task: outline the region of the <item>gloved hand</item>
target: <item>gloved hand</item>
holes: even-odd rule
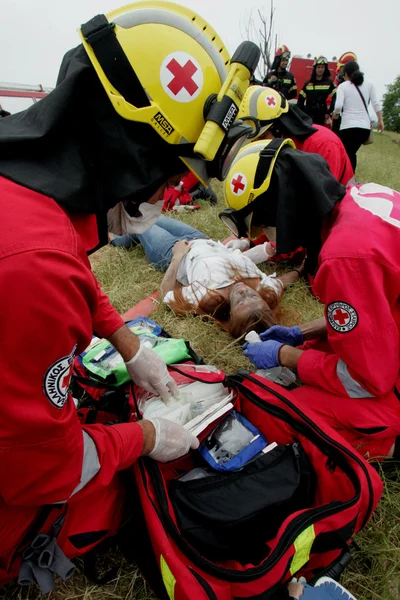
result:
[[[169,391],[174,397],[178,397],[178,389],[175,382],[168,372],[166,365],[162,359],[150,349],[141,345],[138,351],[134,357],[125,363],[127,369],[130,376],[135,383],[146,390],[160,396],[163,401],[167,403],[169,399]]]
[[[197,449],[199,446],[199,440],[193,435],[181,426],[174,422],[161,418],[150,418],[149,420],[154,426],[156,435],[154,447],[149,456],[155,460],[162,462],[167,462],[179,458],[187,453],[191,449]]]
[[[291,346],[296,347],[304,343],[304,339],[300,327],[296,326],[290,327],[286,327],[277,325],[273,326],[264,332],[259,334],[262,341],[274,340]]]
[[[225,246],[228,248],[235,250],[239,249],[242,253],[250,248],[250,241],[247,239],[243,238],[241,239],[234,239],[227,242]]]
[[[283,344],[273,340],[263,342],[251,343],[244,347],[244,355],[259,369],[271,368],[279,366],[279,349]]]

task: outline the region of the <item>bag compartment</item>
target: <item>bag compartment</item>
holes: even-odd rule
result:
[[[205,557],[218,561],[234,559],[243,564],[251,563],[257,564],[270,552],[266,541],[274,538],[282,522],[293,513],[311,505],[315,484],[315,476],[303,449],[297,444],[285,446],[279,446],[255,459],[238,471],[227,473],[214,472],[208,477],[184,482],[177,480],[171,481],[168,487],[171,501],[179,528],[185,539]]]

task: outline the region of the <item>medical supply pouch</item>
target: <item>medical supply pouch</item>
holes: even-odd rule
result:
[[[219,380],[235,393],[234,409],[258,429],[268,442],[278,444],[271,451],[244,464],[240,470],[225,473],[213,470],[196,450],[178,460],[163,464],[146,457],[139,459],[133,468],[152,550],[153,567],[144,572],[151,585],[157,566],[169,598],[174,600],[211,599],[236,600],[240,598],[274,600],[285,596],[286,583],[294,576],[304,576],[309,580],[342,561],[352,536],[366,525],[382,494],[382,484],[377,473],[344,439],[304,405],[293,401],[290,391],[247,371],[241,371],[236,374]],[[215,382],[216,373],[186,372],[187,377]],[[215,424],[198,435],[202,443],[215,428]],[[282,512],[278,515],[279,505],[273,502],[275,498],[282,500]],[[285,472],[290,473],[290,480],[284,483]],[[134,542],[141,547],[141,541],[136,536]],[[139,568],[144,557],[137,556]]]
[[[206,439],[202,443],[199,448],[199,452],[203,458],[210,466],[214,470],[226,472],[239,470],[247,463],[253,459],[269,446],[266,439],[247,419],[235,411],[231,411]]]
[[[98,379],[117,385],[123,384],[130,380],[123,358],[108,340],[94,338],[91,344],[81,356],[83,365],[85,369]],[[130,330],[138,336],[141,344],[151,349],[163,359],[166,364],[171,364],[184,361],[190,358],[186,344],[184,340],[161,336],[162,329],[149,319],[141,318],[126,323]]]

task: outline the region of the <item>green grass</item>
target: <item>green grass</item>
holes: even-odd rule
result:
[[[400,480],[387,479],[383,498],[371,522],[355,539],[361,550],[353,552],[354,559],[345,573],[344,582],[359,600],[399,600],[400,558]],[[122,313],[157,289],[163,276],[148,264],[141,247],[129,251],[107,247],[99,251],[92,259],[93,268],[103,288],[118,311]],[[191,341],[195,350],[209,362],[230,373],[244,367],[250,367],[239,346],[226,334],[211,323],[196,317],[177,318],[165,306],[159,305],[151,316],[174,336],[181,336]],[[108,559],[121,565],[119,572],[115,580],[106,586],[98,587],[88,582],[80,572],[69,582],[60,585],[51,596],[52,600],[101,600],[115,598],[145,600],[154,598],[135,568],[126,564],[119,555],[113,555]],[[400,139],[399,135],[386,133],[382,135],[376,134],[374,144],[360,149],[357,179],[363,181],[374,181],[400,190],[400,144],[391,143],[393,139]],[[309,292],[305,285],[301,281],[290,288],[285,295],[282,307],[281,321],[288,325],[307,321],[322,315],[322,307]],[[216,239],[224,239],[228,233],[216,215],[223,203],[220,197],[218,207],[214,208],[203,202],[201,210],[183,215],[184,220]],[[35,599],[39,597],[36,588],[21,591],[15,584],[0,590],[0,599]],[[219,195],[222,188],[217,184]]]

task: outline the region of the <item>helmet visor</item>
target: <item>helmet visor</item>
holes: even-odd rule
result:
[[[248,236],[250,221],[250,214],[245,210],[239,211],[229,208],[227,208],[218,215],[221,220],[231,232],[234,235],[239,238]]]

